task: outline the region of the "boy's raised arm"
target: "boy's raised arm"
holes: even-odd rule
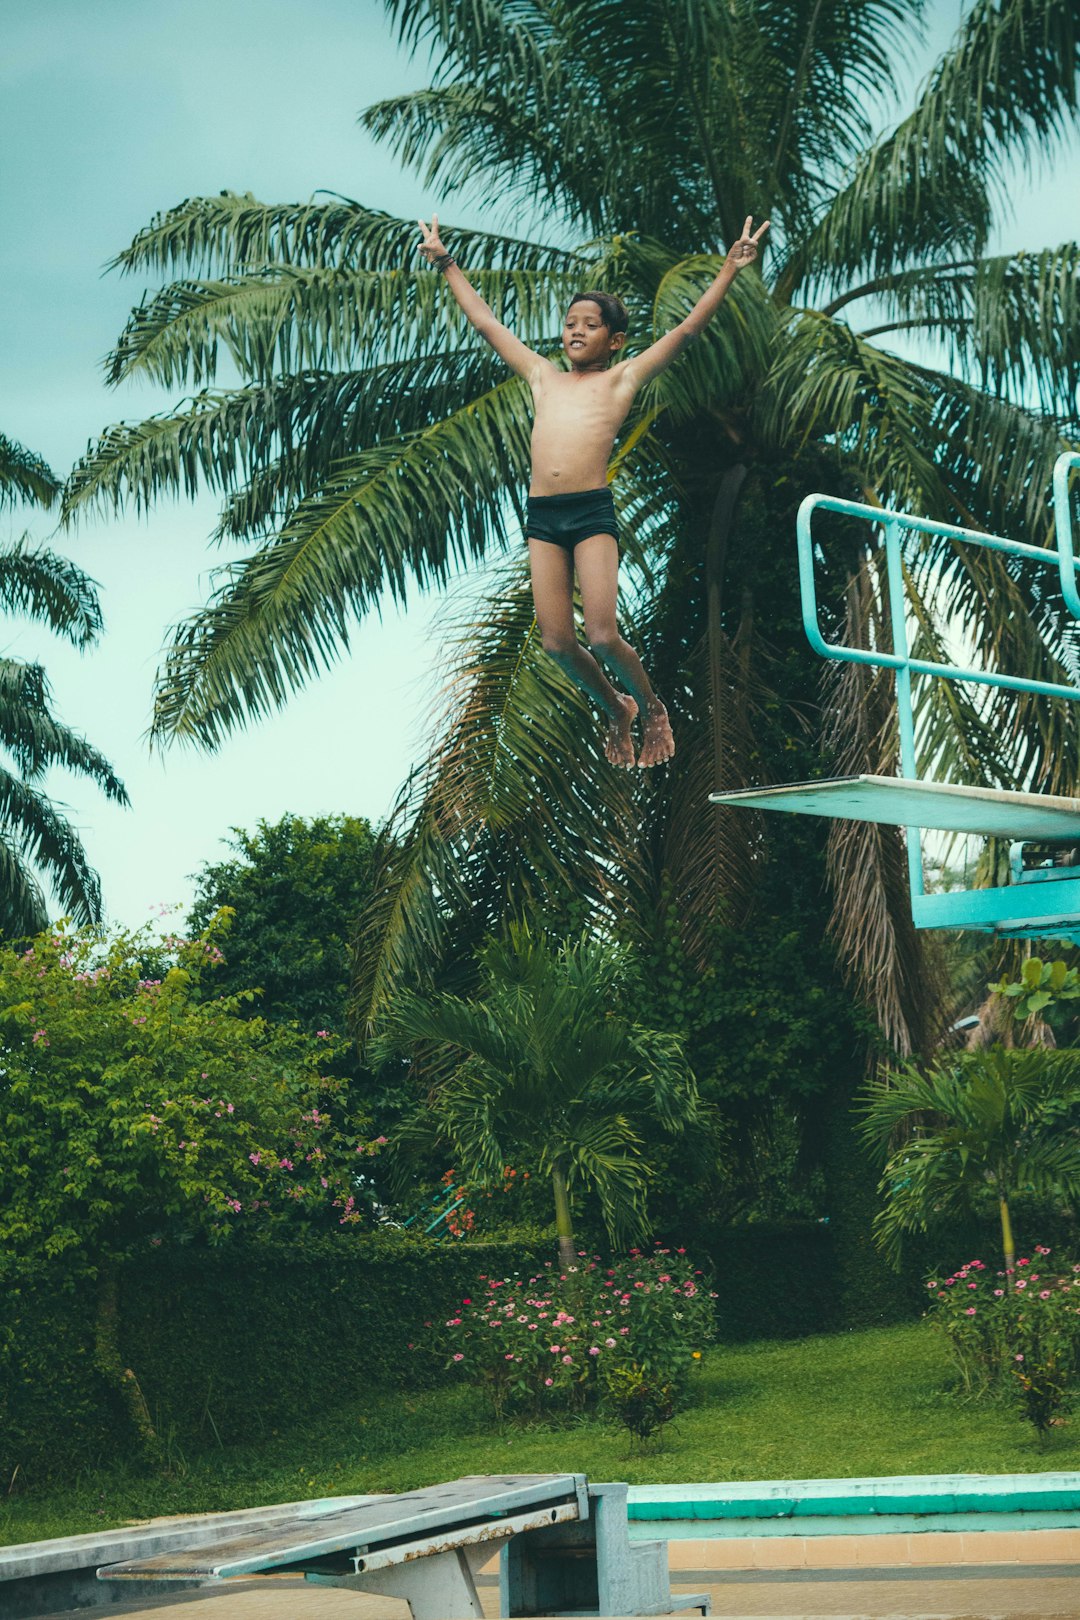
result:
[[[742,234],[729,250],[722,269],[685,319],[640,354],[625,362],[635,387],[640,387],[668,366],[689,343],[695,340],[716,312],[738,272],[757,259],[759,241],[770,226],[767,220],[752,234],[752,216],[747,216]]]
[[[491,345],[512,370],[528,379],[535,375],[536,369],[548,363],[543,357],[530,349],[500,322],[484,299],[478,294],[439,238],[437,215],[433,214],[430,228],[421,220],[417,221],[425,239],[419,244],[419,251],[433,266],[442,272],[456,301],[469,322]]]

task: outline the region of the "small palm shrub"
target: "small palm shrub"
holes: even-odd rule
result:
[[[636,1251],[606,1266],[599,1257],[579,1254],[579,1267],[562,1270],[551,1262],[533,1277],[483,1278],[435,1334],[435,1348],[445,1356],[446,1365],[484,1391],[498,1420],[507,1415],[577,1414],[600,1403],[616,1374],[626,1373],[666,1391],[664,1403],[675,1409],[685,1398],[691,1372],[713,1334],[713,1294],[683,1250],[658,1247],[649,1255]]]
[[[676,1392],[674,1386],[660,1377],[652,1376],[636,1363],[608,1368],[604,1377],[604,1404],[638,1442],[644,1442],[674,1417],[676,1409]]]
[[[1008,1392],[1018,1404],[1022,1415],[1043,1436],[1070,1404],[1080,1380],[1080,1264],[1049,1266],[1050,1249],[1037,1245],[1033,1259],[1021,1256],[1014,1267],[992,1273],[980,1260],[969,1261],[950,1277],[928,1281],[931,1296],[930,1319],[946,1336],[965,1392],[978,1395]]]

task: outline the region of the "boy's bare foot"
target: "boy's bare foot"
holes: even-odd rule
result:
[[[671,759],[675,751],[674,740],[666,708],[658,701],[649,704],[640,755],[637,763],[640,768],[648,768]]]
[[[634,749],[631,728],[638,713],[638,706],[632,698],[618,693],[620,712],[610,718],[604,746],[605,757],[614,765],[625,768],[632,768],[635,763]]]

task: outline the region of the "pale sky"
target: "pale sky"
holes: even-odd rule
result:
[[[166,7],[135,0],[0,0],[3,44],[0,67],[0,430],[45,456],[61,477],[102,427],[170,407],[176,399],[145,386],[107,390],[99,367],[143,285],[101,269],[156,212],[192,195],[248,189],[265,201],[300,201],[325,188],[408,218],[431,210],[432,199],[356,126],[356,113],[373,100],[426,83],[424,64],[400,53],[378,0],[178,0]],[[127,783],[134,809],[120,812],[68,775],[53,777],[49,789],[70,808],[100,873],[111,918],[136,926],[162,903],[187,902],[199,863],[220,857],[227,829],[293,813],[345,812],[380,819],[422,749],[438,641],[439,598],[414,598],[407,611],[365,621],[348,660],[296,698],[282,715],[237,736],[212,757],[185,752],[150,758],[145,743],[152,679],[167,627],[205,600],[207,572],[220,557],[205,546],[217,505],[205,499],[158,505],[148,520],[93,518],[56,541],[101,584],[107,632],[99,649],[81,657],[47,635],[4,623],[0,647],[45,662],[61,716],[104,751]],[[1051,176],[1017,185],[1018,217],[1002,231],[1003,244],[1043,246],[1080,235],[1080,160],[1075,142]],[[50,535],[50,517],[20,512],[0,518],[0,534]],[[957,0],[931,6],[933,41],[945,43],[962,9]],[[501,225],[457,204],[442,211],[446,220]]]

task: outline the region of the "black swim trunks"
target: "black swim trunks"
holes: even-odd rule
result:
[[[545,496],[528,496],[526,537],[558,545],[571,554],[578,542],[597,534],[608,534],[619,540],[613,497],[608,486],[589,490]]]

